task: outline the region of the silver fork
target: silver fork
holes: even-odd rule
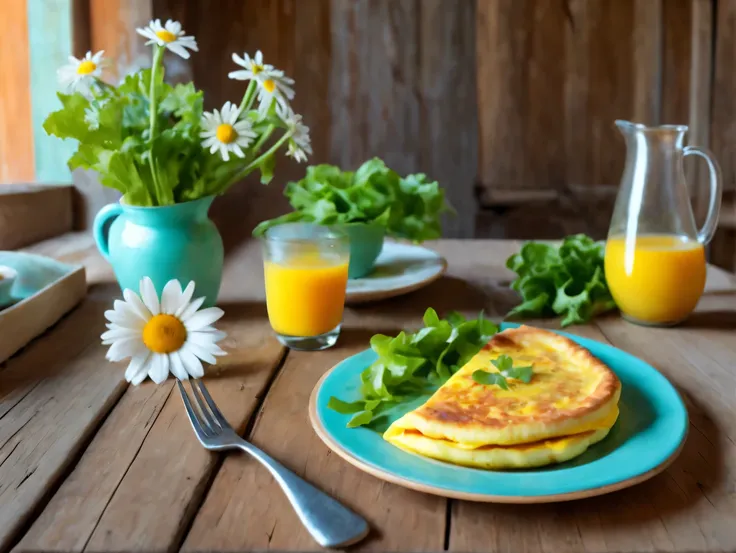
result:
[[[349,545],[359,541],[367,535],[369,528],[366,521],[286,468],[259,449],[239,436],[228,423],[201,381],[191,381],[192,394],[199,409],[194,407],[181,381],[177,379],[177,383],[189,418],[198,440],[207,450],[220,451],[234,449],[240,449],[248,453],[269,470],[284,492],[304,525],[313,537],[321,546],[334,548]]]

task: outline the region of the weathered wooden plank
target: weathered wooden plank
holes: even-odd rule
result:
[[[400,0],[354,1],[332,0],[332,42],[341,47],[333,49],[330,72],[332,120],[332,161],[348,169],[353,168],[372,156],[379,156],[392,168],[401,173],[413,172],[418,166],[419,160],[416,141],[420,131],[420,108],[415,88],[419,78],[419,55],[418,2],[414,0]]]
[[[78,464],[31,529],[21,545],[24,550],[83,551],[168,551],[177,547],[208,486],[212,473],[219,464],[219,457],[203,449],[194,436],[177,391],[169,394],[174,381],[165,383],[160,392],[150,390],[156,387],[148,382],[139,389],[130,389],[92,442]],[[235,428],[242,433],[285,349],[271,335],[263,304],[252,300],[263,295],[262,268],[258,244],[251,244],[232,258],[225,274],[220,302],[227,315],[217,326],[229,334],[221,344],[228,354],[209,374],[207,386],[221,410]],[[105,466],[106,470],[92,477],[89,472],[94,466]],[[127,427],[124,447],[120,442],[122,427]],[[65,508],[70,505],[78,505],[79,513]],[[110,451],[119,452],[111,461]],[[109,367],[121,375],[119,367]],[[79,505],[80,494],[86,499]],[[142,407],[147,415],[140,414]]]
[[[121,197],[121,193],[114,189],[101,185],[98,176],[94,171],[79,169],[73,172],[74,187],[72,197],[72,202],[74,219],[73,224],[74,230],[92,230],[94,219],[98,211],[107,204],[117,202]]]
[[[101,428],[75,468],[15,549],[17,551],[83,551],[102,513],[138,452],[145,437],[149,433],[173,387],[173,380],[159,386],[149,384],[129,388]]]
[[[310,127],[313,152],[308,164],[330,162],[330,149],[332,118],[330,107],[331,90],[330,86],[331,80],[324,75],[329,66],[333,50],[341,48],[340,44],[333,45],[331,40],[330,13],[330,1],[306,2],[294,2],[294,62],[293,75],[297,88],[294,103],[294,109],[304,116],[304,122]],[[304,167],[288,167],[290,173],[294,173],[294,178],[302,178]]]
[[[483,203],[494,203],[494,190],[511,189],[560,189],[566,182],[565,140],[550,140],[549,136],[559,136],[564,130],[565,103],[564,99],[565,61],[567,57],[565,38],[566,27],[570,24],[561,2],[498,0],[479,2],[477,8],[477,73],[479,140],[479,176]]]
[[[72,190],[69,186],[5,185],[0,190],[0,249],[14,249],[70,231],[73,217],[72,208]]]
[[[711,146],[722,168],[725,188],[731,190],[736,189],[736,162],[732,153],[732,146],[736,138],[736,99],[731,92],[736,86],[736,73],[734,69],[734,60],[736,60],[736,3],[729,1],[721,1],[716,3],[715,24],[717,30],[715,38],[715,54],[713,71],[711,127]]]
[[[24,249],[26,252],[49,256],[66,263],[85,266],[87,284],[90,286],[94,284],[110,282],[115,280],[112,267],[101,257],[91,234],[79,232],[80,233],[68,233],[36,243]]]
[[[672,31],[663,25],[663,10],[666,0],[634,0],[630,32],[633,48],[633,104],[632,117],[635,121],[649,125],[659,124],[662,116],[663,106],[663,96],[662,83],[663,75],[674,81],[672,73],[668,68],[663,68],[663,48],[665,38],[669,39],[667,46],[674,40],[671,33],[665,35],[665,31]],[[678,91],[673,90],[669,108],[674,106],[674,100]],[[682,93],[686,95],[689,90],[685,81]],[[618,2],[617,10],[627,9]],[[684,36],[689,38],[689,27]],[[683,42],[683,35],[676,38]],[[623,27],[619,31],[627,31]],[[675,3],[683,4],[682,0]],[[681,30],[678,24],[677,31]]]
[[[135,32],[137,27],[145,27],[152,18],[151,0],[89,0],[89,14],[91,49],[95,51],[104,50],[109,63],[105,69],[104,78],[115,83],[129,73],[151,65],[151,47],[145,45],[146,40]]]
[[[0,183],[15,182],[33,182],[35,175],[31,99],[29,94],[30,80],[30,56],[27,0],[13,0],[3,6],[3,16],[0,20],[0,33],[9,47],[0,48],[0,66],[4,67],[0,81],[0,147]]]
[[[714,35],[713,20],[713,2],[709,0],[692,0],[691,19],[691,56],[689,84],[689,143],[706,147],[710,147],[713,72]],[[694,202],[694,210],[697,221],[702,221],[706,213],[710,195],[709,179],[707,167],[701,160],[690,159],[685,162],[686,175]],[[674,65],[678,62],[673,58],[671,63]]]
[[[502,0],[478,3],[477,26],[478,109],[480,150],[478,191],[480,204],[499,210],[478,214],[478,233],[483,236],[524,238],[560,236],[572,232],[586,232],[602,238],[615,196],[596,192],[619,184],[625,155],[624,143],[614,125],[615,119],[632,119],[657,124],[661,110],[662,1],[656,0],[625,0],[617,2]],[[511,203],[520,206],[507,211]]]
[[[656,97],[652,98],[650,90],[656,82],[658,43],[646,34],[646,28],[653,26],[656,34],[659,24],[656,19],[657,11],[647,1],[629,0],[618,2],[588,2],[582,0],[568,2],[570,23],[567,28],[567,47],[569,70],[566,87],[566,116],[565,120],[566,154],[569,184],[582,186],[618,184],[622,174],[625,151],[623,141],[614,125],[615,119],[638,119],[646,123],[656,122]]]
[[[0,548],[5,551],[29,517],[43,502],[45,497],[64,476],[64,472],[99,423],[125,389],[120,370],[99,370],[105,365],[104,351],[95,343],[104,329],[102,313],[109,300],[111,288],[97,288],[83,304],[40,341],[35,342],[22,354],[8,361],[5,369],[0,372],[0,410],[2,421],[0,428]]]
[[[711,40],[709,15],[711,0],[680,0],[674,1],[660,0],[661,20],[660,30],[661,48],[660,52],[661,66],[661,112],[657,122],[664,124],[694,124],[698,129],[691,129],[690,137],[693,141],[695,130],[701,131],[703,124],[707,129],[707,122],[692,119],[706,114],[703,110],[709,105],[710,81],[709,68],[711,49]],[[692,81],[697,82],[697,86],[692,85]],[[641,30],[646,31],[642,25]]]
[[[418,169],[440,182],[445,188],[448,199],[459,213],[457,217],[446,216],[443,221],[443,237],[468,238],[474,236],[475,218],[475,186],[478,156],[475,36],[476,0],[425,0],[419,4],[420,24],[419,28],[421,111],[421,147]]]
[[[736,191],[726,191],[723,198],[723,202],[719,219],[718,229],[709,248],[709,261],[714,264],[733,273],[736,273]]]

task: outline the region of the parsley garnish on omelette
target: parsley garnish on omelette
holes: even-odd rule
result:
[[[472,379],[478,383],[488,385],[496,385],[505,390],[509,389],[507,378],[519,380],[524,383],[530,383],[533,375],[533,366],[522,366],[514,367],[512,358],[502,353],[498,358],[491,361],[491,364],[497,368],[499,372],[489,372],[481,369],[477,370],[472,373]]]
[[[430,394],[445,382],[474,356],[498,331],[497,325],[485,319],[481,313],[477,319],[466,320],[461,314],[454,312],[448,314],[446,319],[440,319],[434,309],[428,308],[423,319],[425,327],[413,333],[401,332],[394,338],[379,334],[372,337],[370,346],[378,356],[377,360],[361,374],[361,399],[350,403],[331,396],[327,406],[340,413],[353,415],[347,426],[352,427],[367,425],[383,413],[395,406]]]

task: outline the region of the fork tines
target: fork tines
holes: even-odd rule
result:
[[[203,437],[214,437],[226,430],[232,430],[232,429],[216,405],[204,384],[201,380],[191,380],[190,384],[197,407],[194,406],[181,380],[177,379],[177,383],[189,418],[195,432]]]

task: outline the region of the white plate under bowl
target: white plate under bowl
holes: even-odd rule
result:
[[[346,304],[354,304],[380,300],[408,293],[423,287],[440,277],[446,271],[447,263],[444,258],[432,250],[419,246],[386,241],[376,263],[374,270],[368,276],[358,279],[348,280]]]

